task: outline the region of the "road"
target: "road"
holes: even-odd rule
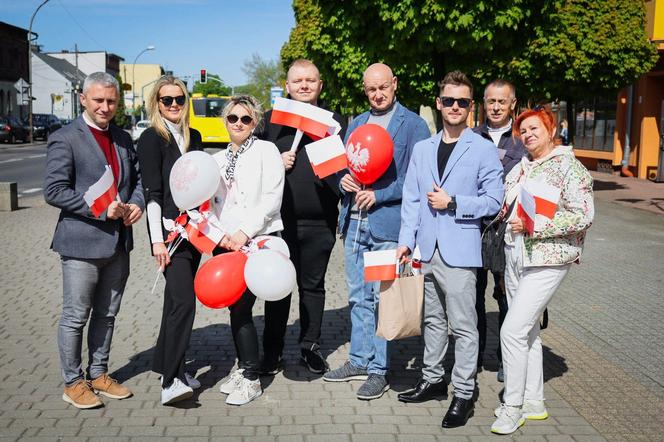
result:
[[[0,182],[17,182],[18,186],[19,198],[38,195],[42,190],[44,173],[46,161],[46,144],[45,142],[30,144],[0,144]]]

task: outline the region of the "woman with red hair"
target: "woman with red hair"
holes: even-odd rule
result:
[[[571,147],[554,145],[556,125],[553,115],[549,110],[539,107],[520,113],[514,124],[514,135],[520,137],[529,153],[507,176],[505,182],[505,199],[500,216],[509,218],[505,236],[505,286],[509,309],[500,332],[505,380],[503,403],[494,411],[497,418],[491,428],[492,433],[511,434],[524,424],[526,419],[545,419],[549,416],[543,401],[543,361],[539,319],[573,263],[580,260],[586,231],[591,225],[594,214],[592,179],[585,167],[576,159]]]

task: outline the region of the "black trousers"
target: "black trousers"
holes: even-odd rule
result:
[[[239,300],[234,304],[229,307],[231,330],[238,360],[238,367],[244,369],[243,376],[248,379],[253,380],[258,379],[260,366],[259,357],[258,337],[253,318],[253,314],[252,310],[256,300],[256,296],[247,289]],[[218,247],[212,252],[215,256],[228,251]]]
[[[324,221],[314,220],[310,221],[301,220],[296,224],[289,224],[281,235],[288,245],[295,268],[299,295],[300,329],[299,340],[301,347],[309,349],[314,344],[320,344],[321,329],[325,303],[325,277],[331,253],[336,239],[334,228]],[[265,303],[265,325],[263,339],[264,357],[269,360],[275,360],[281,356],[284,346],[284,341],[292,294],[279,301]]]
[[[194,291],[194,278],[200,262],[201,254],[187,241],[183,241],[171,258],[171,262],[166,268],[164,273],[166,282],[161,323],[159,334],[154,352],[153,363],[153,371],[162,374],[162,385],[168,388],[176,377],[185,382],[185,355],[191,335],[195,316],[196,304],[196,297]]]
[[[485,301],[485,294],[488,283],[488,270],[479,267],[477,270],[476,295],[476,304],[477,320],[479,336],[479,341],[478,364],[482,363],[483,355],[486,345],[487,327]],[[508,310],[508,305],[506,296],[501,287],[502,274],[492,272],[494,280],[494,291],[493,296],[497,301],[499,309],[499,330],[501,328]],[[498,362],[502,362],[502,353],[499,339],[496,353]]]

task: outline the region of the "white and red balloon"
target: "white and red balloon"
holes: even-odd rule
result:
[[[192,151],[186,153],[175,162],[171,170],[169,180],[169,184],[172,196],[175,203],[178,208],[183,211],[193,209],[199,206],[212,197],[218,189],[220,181],[220,172],[218,164],[210,154],[202,151]]]

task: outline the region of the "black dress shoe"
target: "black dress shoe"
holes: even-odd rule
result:
[[[465,425],[467,421],[473,414],[474,405],[472,399],[464,399],[456,397],[453,397],[451,404],[442,422],[442,428],[453,428]]]
[[[436,383],[430,383],[424,379],[420,379],[414,388],[406,392],[398,394],[398,400],[402,402],[411,403],[419,403],[434,399],[444,399],[447,395],[447,384],[443,381]]]

